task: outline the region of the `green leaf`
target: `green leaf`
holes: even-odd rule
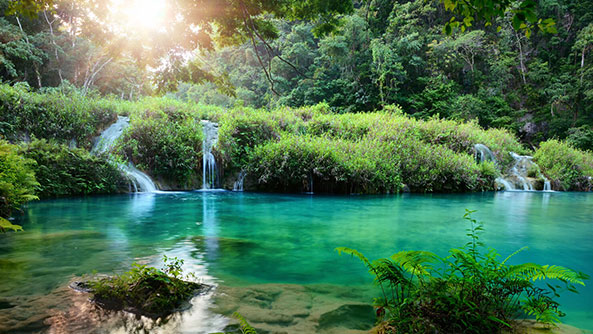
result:
[[[0,218],[0,232],[4,233],[6,229],[7,230],[12,230],[16,232],[19,231],[23,231],[22,227],[18,225],[15,225],[11,223],[7,220],[1,217]]]

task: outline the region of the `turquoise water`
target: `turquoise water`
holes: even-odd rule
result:
[[[448,249],[465,244],[467,223],[462,218],[465,208],[478,210],[474,217],[485,222],[486,231],[482,239],[505,256],[523,246],[529,246],[529,250],[516,256],[513,261],[563,265],[593,275],[593,194],[508,192],[452,195],[347,196],[343,197],[213,192],[190,192],[128,195],[55,200],[32,203],[17,222],[25,228],[23,233],[0,235],[0,309],[9,310],[23,300],[39,300],[40,296],[55,294],[73,277],[93,272],[108,273],[126,270],[133,261],[156,264],[164,254],[185,258],[186,268],[203,276],[204,280],[233,288],[272,284],[325,286],[350,289],[371,285],[371,277],[359,262],[347,256],[339,256],[333,249],[341,245],[355,248],[371,258],[388,256],[399,250],[412,249],[429,250],[445,256]],[[567,316],[562,322],[593,331],[593,281],[577,295],[565,293],[560,301]],[[28,307],[31,316],[45,311]]]

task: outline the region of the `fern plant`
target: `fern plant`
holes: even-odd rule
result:
[[[233,317],[239,321],[239,326],[242,334],[257,334],[257,333],[253,327],[251,327],[251,326],[243,316],[236,312],[234,314],[233,312]]]
[[[520,317],[532,316],[538,321],[550,326],[558,322],[563,315],[555,299],[563,289],[577,293],[576,285],[584,285],[587,275],[561,266],[527,263],[516,265],[506,264],[512,257],[527,248],[522,248],[501,261],[497,250],[486,248],[479,238],[484,230],[483,224],[472,218],[473,211],[466,210],[464,218],[471,224],[466,233],[470,240],[463,247],[451,249],[448,256],[442,257],[428,251],[401,251],[388,258],[371,261],[358,251],[344,247],[335,249],[340,253],[349,254],[361,260],[373,276],[376,283],[381,287],[382,297],[375,300],[383,333],[496,333],[505,328],[511,328],[514,320]],[[548,283],[545,289],[535,283],[541,280],[554,280],[561,283],[554,285]]]

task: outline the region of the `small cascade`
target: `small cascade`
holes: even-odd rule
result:
[[[314,188],[313,179],[313,175],[311,174],[309,174],[308,181],[308,185],[306,184],[303,185],[306,187],[308,187],[307,191],[303,193],[307,194],[314,194]]]
[[[515,190],[514,186],[509,182],[505,179],[501,177],[499,177],[495,179],[495,183],[499,184],[503,186],[505,190]]]
[[[100,137],[92,148],[91,153],[95,155],[109,153],[113,148],[117,139],[122,135],[124,131],[129,125],[129,118],[127,117],[119,116],[117,121],[101,133]],[[149,176],[135,168],[131,163],[127,164],[117,163],[118,167],[126,176],[130,181],[130,191],[134,190],[134,192],[153,192],[157,191],[157,187],[152,181]]]
[[[96,155],[109,152],[113,147],[117,139],[122,135],[124,130],[129,126],[129,118],[127,117],[119,116],[117,121],[110,126],[102,132],[99,138],[91,150],[92,154]]]
[[[496,178],[495,182],[498,184],[503,186],[505,190],[514,190],[535,191],[534,183],[538,180],[543,180],[543,191],[552,191],[550,182],[541,172],[538,165],[534,162],[532,157],[519,155],[511,151],[510,154],[514,160],[514,164],[503,177]],[[498,161],[492,151],[486,146],[482,144],[476,144],[474,147],[476,161],[480,163],[491,161],[497,166],[499,166]]]
[[[211,189],[215,189],[218,184],[216,160],[212,152],[212,148],[218,143],[218,124],[204,120],[201,122],[203,126],[203,132],[204,136],[202,149],[203,155],[203,183],[202,190]]]
[[[134,188],[135,192],[156,192],[157,190],[156,186],[152,181],[149,176],[135,168],[131,162],[127,165],[123,164],[118,164],[119,168],[123,171],[131,182]]]
[[[238,177],[236,181],[234,182],[233,191],[242,192],[243,190],[244,179],[246,175],[246,172],[242,170],[238,175]]]
[[[486,145],[480,144],[475,144],[474,147],[476,161],[483,163],[484,162],[489,161],[494,162],[496,165],[498,162],[494,154]]]

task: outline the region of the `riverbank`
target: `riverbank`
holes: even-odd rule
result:
[[[151,178],[158,188],[170,190],[192,190],[204,187],[278,192],[355,193],[374,194],[404,192],[471,192],[493,190],[514,182],[513,189],[544,189],[588,191],[593,187],[593,154],[575,149],[563,142],[551,141],[534,152],[522,145],[515,135],[504,129],[484,129],[477,124],[433,118],[422,120],[411,117],[398,107],[388,107],[376,112],[336,114],[325,104],[295,109],[283,108],[269,110],[240,107],[229,109],[194,104],[166,98],[144,98],[135,102],[106,98],[97,98],[53,91],[44,94],[27,91],[24,87],[0,86],[0,103],[5,111],[0,117],[0,134],[13,143],[28,143],[36,138],[48,140],[43,145],[35,141],[28,153],[45,144],[46,157],[37,162],[37,171],[55,168],[51,152],[63,152],[82,157],[78,161],[107,165],[110,160],[114,169],[129,166],[122,173],[129,176],[131,167]],[[95,150],[96,159],[86,158],[73,147],[90,150],[103,140],[98,135],[117,121],[119,116],[125,116],[126,121],[116,137],[111,136],[108,150]],[[87,182],[85,173],[79,173],[88,186],[76,192],[84,194],[115,191],[107,186],[113,183]],[[41,177],[41,189],[60,188],[60,181]],[[81,168],[73,164],[59,167],[71,174]],[[60,191],[42,195],[48,197],[73,195]],[[530,154],[535,156],[526,160],[536,165],[528,165],[517,158]],[[494,182],[507,176],[507,183]],[[482,155],[483,146],[492,154]],[[119,187],[124,191],[141,187]],[[204,131],[209,123],[212,130]]]

